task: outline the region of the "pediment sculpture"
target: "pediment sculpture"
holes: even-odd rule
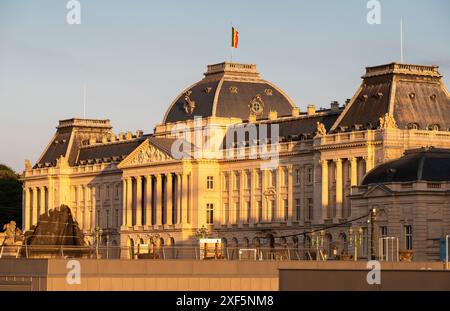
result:
[[[170,160],[170,157],[166,154],[152,145],[149,145],[144,148],[138,151],[137,155],[130,161],[130,164],[142,164],[154,162],[159,162],[163,161]]]

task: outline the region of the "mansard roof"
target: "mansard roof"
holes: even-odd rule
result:
[[[363,82],[331,130],[336,131],[343,128],[364,128],[369,129],[378,127],[380,118],[386,114],[393,116],[399,128],[404,129],[413,127],[417,129],[427,130],[435,126],[442,130],[450,130],[450,96],[443,82],[437,66],[427,66],[393,63],[385,65],[366,68],[366,73],[363,77]]]
[[[170,106],[165,115],[163,123],[182,121],[193,119],[195,117],[218,117],[247,119],[251,112],[250,103],[256,99],[261,102],[262,109],[257,116],[258,119],[266,119],[271,110],[276,110],[279,116],[290,116],[295,103],[279,88],[273,84],[265,80],[261,79],[255,64],[243,64],[226,62],[209,66],[204,78],[186,89],[177,96]],[[192,111],[186,110],[186,105],[192,104]]]

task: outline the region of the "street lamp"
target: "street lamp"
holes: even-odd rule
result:
[[[95,227],[93,230],[94,244],[95,242],[96,248],[96,254],[97,260],[99,257],[99,245],[103,231],[100,227]]]
[[[358,247],[361,246],[362,242],[362,240],[363,230],[361,226],[356,233],[351,226],[349,229],[349,244],[350,246],[354,246],[354,261],[357,261],[358,257]]]
[[[318,261],[320,260],[319,253],[320,248],[324,247],[323,246],[325,231],[321,229],[319,235],[316,235],[314,231],[312,234],[312,240],[311,238],[312,243],[312,246],[315,246],[316,248],[316,260]]]

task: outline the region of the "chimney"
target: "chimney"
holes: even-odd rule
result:
[[[345,102],[345,106],[349,104],[351,100],[352,99],[347,99]]]
[[[337,101],[332,101],[330,105],[331,109],[331,111],[335,112],[338,111],[339,111],[339,102]]]
[[[315,105],[308,105],[307,108],[307,114],[308,116],[313,115],[316,113],[316,109]]]
[[[298,117],[300,115],[300,111],[298,107],[294,107],[292,110],[292,116],[294,117]]]
[[[270,121],[271,120],[276,120],[278,116],[278,115],[276,110],[270,110],[269,113],[268,117]]]

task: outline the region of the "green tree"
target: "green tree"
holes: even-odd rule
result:
[[[17,174],[9,167],[3,164],[0,164],[0,230],[4,227],[2,226],[12,220],[16,221],[18,227],[22,228],[22,185]]]

